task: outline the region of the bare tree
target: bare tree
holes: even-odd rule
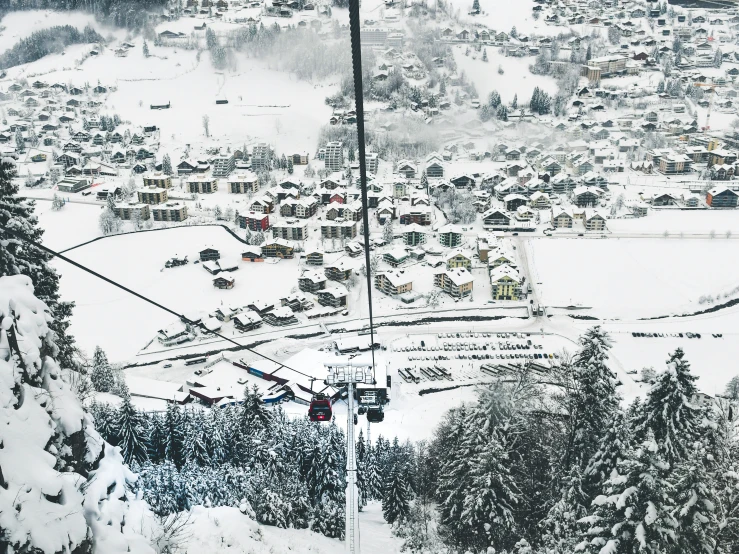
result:
[[[207,114],[202,116],[202,122],[205,135],[209,138],[210,135],[209,130],[209,117]]]

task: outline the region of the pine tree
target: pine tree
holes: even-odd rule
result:
[[[386,243],[391,244],[394,237],[392,225],[392,218],[388,216],[383,227],[383,239]]]
[[[169,154],[164,154],[162,161],[162,170],[165,175],[170,175],[170,176],[174,174],[171,161]]]
[[[511,104],[511,108],[515,110],[516,109],[518,108],[518,102],[517,93],[515,94]]]
[[[472,11],[475,13],[479,13],[480,11],[480,7],[479,0],[473,0]]]
[[[115,381],[112,369],[107,359],[105,352],[98,346],[96,346],[93,356],[92,364],[91,379],[94,389],[99,392],[112,392],[115,387]]]
[[[144,421],[141,415],[131,402],[130,395],[126,395],[118,411],[116,425],[119,435],[119,444],[123,458],[128,465],[134,462],[140,465],[144,463],[148,458],[147,454],[145,430],[143,426]]]
[[[16,128],[15,138],[16,146],[17,151],[21,153],[25,151],[25,142],[20,126]]]
[[[390,525],[398,521],[402,522],[407,518],[410,512],[410,505],[411,495],[408,484],[405,480],[400,467],[396,465],[391,470],[388,476],[384,489],[382,503],[383,517]]]
[[[165,425],[166,439],[165,450],[166,458],[174,463],[178,469],[184,465],[184,461],[183,447],[184,443],[183,418],[182,413],[178,407],[171,403],[168,403],[165,415]]]
[[[497,109],[501,104],[501,98],[499,94],[495,89],[489,95],[488,102],[488,106],[493,109]]]
[[[144,40],[143,45],[143,54],[145,58],[148,58],[150,55],[149,48],[146,40]]]
[[[629,554],[663,554],[673,549],[677,522],[672,515],[674,507],[671,501],[672,486],[666,478],[666,463],[650,430],[642,443],[626,459],[618,464],[617,470],[607,482],[605,493],[594,500],[595,514],[582,521],[589,526],[578,549],[591,553],[614,552]]]
[[[650,391],[636,422],[636,440],[642,440],[648,431],[651,431],[665,461],[673,468],[676,464],[689,458],[694,444],[701,434],[701,425],[706,411],[690,402],[698,392],[694,382],[698,379],[690,373],[690,365],[684,358],[684,351],[680,347],[669,357],[666,370],[659,375],[656,382]]]
[[[49,264],[52,256],[23,240],[29,239],[35,242],[41,242],[44,231],[38,227],[34,202],[18,196],[18,187],[12,180],[16,175],[16,169],[13,163],[5,159],[0,162],[0,276],[6,276],[22,274],[31,277],[35,295],[50,308],[52,318],[49,325],[55,336],[55,342],[59,350],[56,359],[62,367],[76,369],[78,365],[74,338],[67,333],[72,309],[75,304],[60,301],[59,288],[59,276]],[[21,238],[4,233],[5,229],[11,230]]]
[[[483,50],[482,60],[483,62],[487,62],[488,60],[487,51],[485,47]]]
[[[166,444],[167,436],[165,422],[162,416],[159,413],[155,412],[149,416],[149,432],[147,438],[147,456],[150,462],[156,464],[163,463],[166,459]]]
[[[498,107],[496,114],[497,119],[501,121],[506,122],[508,121],[508,111],[506,106],[502,104]]]
[[[510,548],[515,541],[515,523],[512,511],[517,501],[517,489],[507,466],[508,456],[500,438],[494,431],[492,436],[473,461],[471,471],[471,487],[464,502],[464,507],[461,517],[469,531],[465,546],[481,551],[491,546],[498,550]]]
[[[186,464],[194,464],[198,466],[206,466],[210,464],[210,459],[206,445],[207,439],[205,433],[206,432],[204,415],[202,411],[197,411],[188,415],[189,424],[185,432],[185,437],[183,447],[183,452]]]

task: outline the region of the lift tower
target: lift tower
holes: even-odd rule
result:
[[[360,541],[358,515],[358,503],[356,445],[354,430],[355,424],[354,402],[355,384],[374,384],[375,380],[372,368],[370,364],[353,363],[349,361],[343,361],[336,364],[327,364],[328,374],[325,384],[340,389],[346,388],[347,395],[346,470],[347,485],[346,489],[345,534],[345,544],[347,554],[360,554]]]

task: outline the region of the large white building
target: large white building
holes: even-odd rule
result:
[[[325,168],[331,171],[340,171],[343,166],[343,143],[339,141],[335,141],[327,143],[325,151]]]

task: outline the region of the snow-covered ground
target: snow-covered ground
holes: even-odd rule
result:
[[[542,303],[548,306],[577,306],[590,307],[588,315],[604,318],[635,317],[650,317],[694,312],[705,308],[697,302],[701,296],[733,288],[738,284],[736,276],[725,270],[727,262],[739,255],[739,242],[731,240],[621,239],[598,240],[552,239],[536,239],[528,241],[531,247],[530,262]]]
[[[482,52],[471,52],[469,56],[464,55],[467,45],[454,45],[453,52],[459,71],[464,71],[468,79],[474,83],[481,101],[485,101],[492,90],[498,90],[504,103],[510,103],[517,94],[519,106],[527,106],[535,86],[551,94],[557,93],[557,84],[552,77],[531,74],[528,67],[534,62],[532,57],[508,57],[500,53],[498,48],[493,46],[486,47],[488,62],[482,61]],[[503,74],[499,74],[499,67],[503,70]]]
[[[99,228],[98,220],[101,210],[100,205],[67,203],[62,210],[56,211],[52,209],[51,201],[36,201],[36,214],[39,219],[39,225],[45,230],[43,241],[46,246],[55,250],[64,250],[100,236],[101,232]]]

